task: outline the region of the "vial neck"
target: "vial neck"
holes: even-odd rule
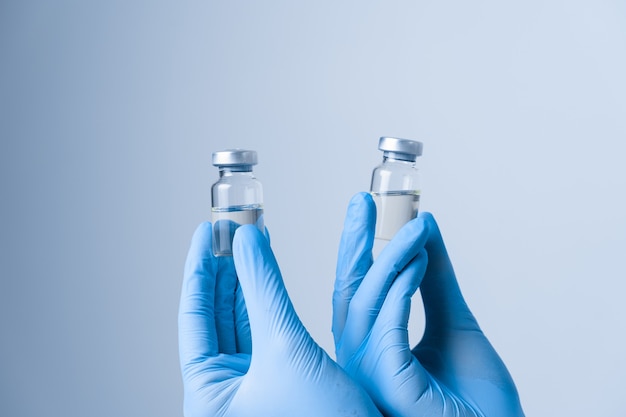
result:
[[[385,153],[383,157],[383,163],[395,163],[411,165],[415,165],[416,161],[416,157],[412,155],[402,154],[391,154]]]
[[[235,166],[223,167],[219,167],[219,176],[221,177],[225,176],[240,175],[252,175],[252,166],[245,165],[247,166]]]

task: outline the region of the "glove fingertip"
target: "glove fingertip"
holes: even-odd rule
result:
[[[360,220],[364,220],[364,224],[371,224],[375,222],[376,218],[376,213],[375,204],[371,195],[365,192],[360,192],[353,196],[349,203],[343,228],[348,229],[362,224]]]
[[[192,242],[192,247],[196,247],[201,244],[211,243],[212,231],[212,223],[208,222],[203,222],[198,225],[195,230],[193,234],[191,242]]]
[[[350,201],[350,205],[355,204],[361,204],[363,203],[368,204],[368,202],[373,202],[373,199],[370,193],[366,192],[358,192],[352,197]]]
[[[232,244],[233,248],[233,256],[240,258],[242,254],[251,250],[255,246],[261,246],[268,243],[268,240],[265,234],[258,229],[255,225],[250,224],[246,224],[238,227],[235,232]]]
[[[421,218],[426,225],[430,234],[437,232],[439,229],[438,224],[433,214],[429,212],[420,212],[417,218]]]
[[[271,286],[270,281],[280,280],[280,274],[276,259],[271,249],[268,241],[264,233],[259,230],[255,225],[242,225],[236,230],[233,242],[233,258],[238,277],[243,287],[244,295],[246,294],[246,287],[248,287],[248,291],[257,288],[257,284],[264,283]]]
[[[420,211],[419,215],[418,213],[418,218],[422,218],[427,222],[435,222],[433,214],[430,212],[424,211]]]
[[[212,249],[213,245],[212,240],[212,224],[209,222],[203,222],[197,226],[192,237],[190,246],[185,263],[185,276],[187,276],[200,266],[206,263],[206,262],[214,259]]]

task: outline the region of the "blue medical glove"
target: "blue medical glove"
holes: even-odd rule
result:
[[[361,193],[353,198],[348,209],[340,245],[333,304],[333,328],[338,362],[364,386],[384,416],[404,417],[415,416],[477,416],[494,417],[523,416],[518,394],[511,377],[504,364],[481,330],[465,302],[461,293],[438,227],[431,214],[423,213],[405,225],[387,245],[374,262],[372,256],[376,210],[369,194]],[[409,345],[407,328],[411,297],[419,287],[424,304],[426,325],[423,338],[412,351]]]
[[[199,226],[194,235],[186,263],[179,315],[179,335],[180,357],[184,386],[184,408],[186,417],[231,417],[358,416],[381,417],[379,412],[363,388],[356,383],[314,342],[298,318],[288,296],[277,264],[266,237],[253,225],[240,226],[235,233],[233,245],[233,257],[214,257],[212,253],[211,223],[204,223]]]

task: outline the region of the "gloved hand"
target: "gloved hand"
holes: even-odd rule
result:
[[[212,252],[211,223],[202,223],[195,232],[186,263],[179,315],[179,336],[180,358],[184,387],[184,408],[186,417],[214,417],[381,416],[366,392],[347,375],[313,340],[303,326],[295,312],[285,289],[279,269],[266,237],[254,225],[244,225],[236,230],[233,245],[234,257],[214,257]]]
[[[481,330],[465,302],[459,288],[438,227],[431,214],[423,213],[405,225],[387,245],[373,263],[372,254],[376,213],[374,202],[368,194],[362,192],[353,198],[348,209],[340,245],[333,304],[333,327],[338,363],[361,383],[384,415],[398,417],[421,416],[484,416],[488,417],[523,416],[518,394],[509,372]],[[422,340],[411,352],[407,329],[411,297],[419,287],[424,304],[426,325]]]

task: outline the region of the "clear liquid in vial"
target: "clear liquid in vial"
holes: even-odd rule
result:
[[[232,242],[235,231],[240,225],[249,224],[254,224],[262,231],[264,231],[263,210],[262,205],[258,205],[235,206],[222,208],[216,207],[212,208],[213,238],[213,251],[215,256],[232,256]]]
[[[378,193],[372,192],[371,194],[376,205],[377,214],[376,223],[375,238],[385,240],[391,240],[404,224],[416,217],[418,213],[420,195],[418,191],[391,191],[393,192]]]

